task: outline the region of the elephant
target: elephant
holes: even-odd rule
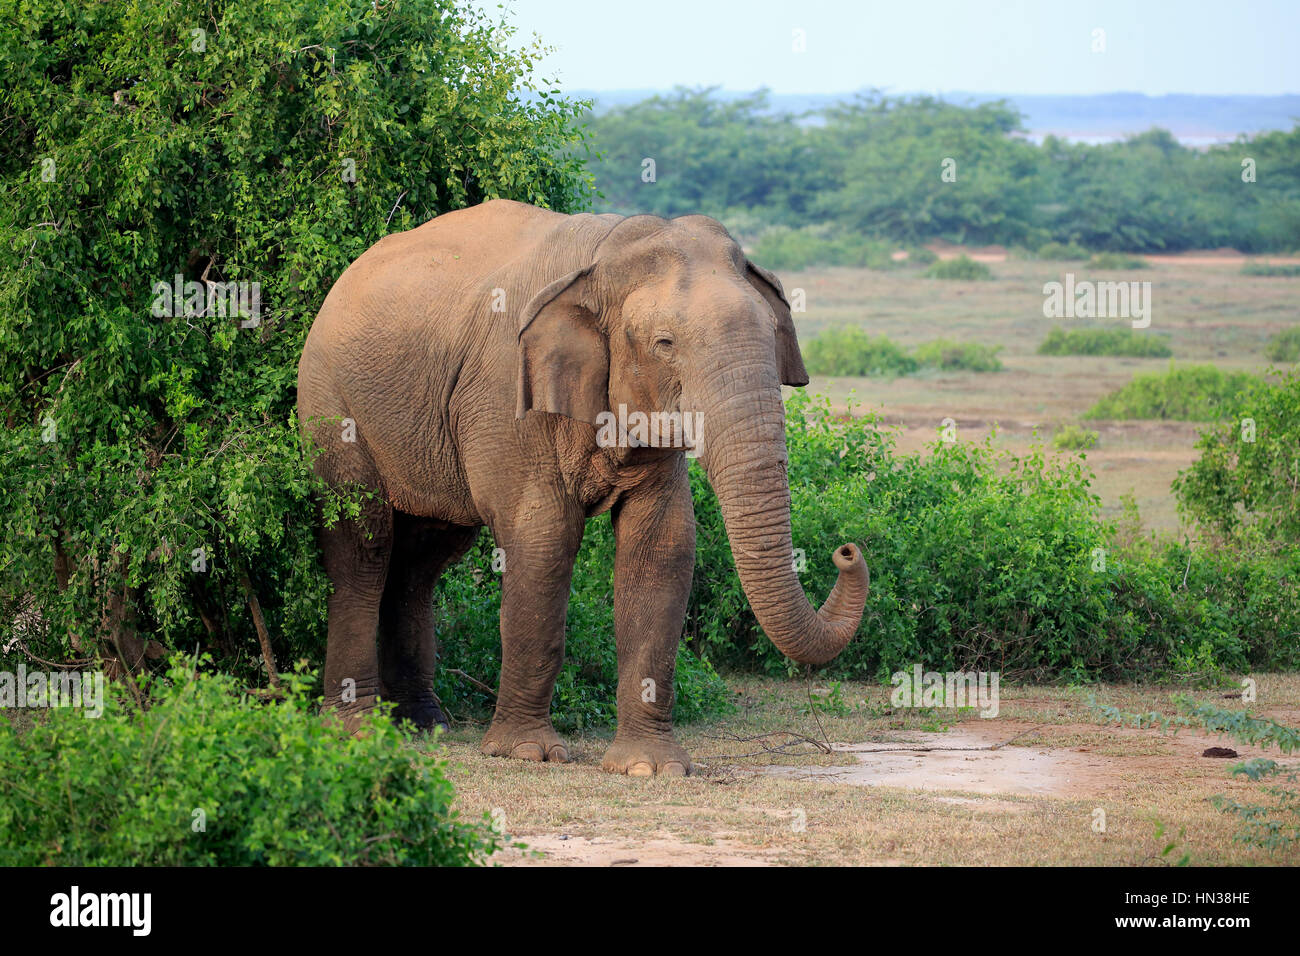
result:
[[[808,384],[786,296],[777,277],[749,261],[725,228],[713,218],[566,214],[498,198],[438,216],[415,228],[386,236],[361,255],[332,286],[307,336],[299,365],[297,403],[300,424],[315,453],[313,468],[329,487],[368,489],[360,514],[318,530],[324,568],[332,584],[324,677],[326,710],[354,729],[379,698],[393,703],[395,715],[425,729],[447,722],[433,688],[437,657],[432,594],[440,573],[463,557],[485,525],[504,557],[500,622],[502,656],[495,712],[480,747],[488,755],[567,763],[570,754],[549,718],[554,684],[562,664],[571,575],[587,519],[610,511],[616,546],[613,601],[618,668],[617,731],[601,763],[605,770],[637,776],[688,774],[693,764],[671,729],[674,669],[693,573],[696,534],[687,458],[697,456],[718,499],[742,588],[762,629],[793,661],[824,665],[844,648],[860,624],[870,579],[857,544],[834,549],[838,579],[820,611],[808,602],[793,565],[782,387]],[[637,413],[666,419],[672,427],[646,430]]]

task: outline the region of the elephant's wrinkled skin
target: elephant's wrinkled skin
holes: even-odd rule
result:
[[[781,385],[808,382],[779,280],[749,262],[722,226],[712,219],[564,215],[501,199],[441,216],[409,232],[387,236],[361,256],[333,286],[307,339],[299,369],[299,417],[321,450],[316,470],[332,484],[355,482],[381,493],[356,522],[345,520],[321,532],[324,563],[335,589],[329,601],[325,699],[350,724],[379,698],[395,701],[398,714],[426,728],[445,720],[433,692],[435,645],[431,595],[440,572],[464,555],[480,526],[488,525],[504,552],[501,675],[495,717],[481,744],[485,753],[535,760],[567,761],[567,751],[548,717],[554,682],[561,664],[572,566],[587,518],[610,510],[617,543],[613,600],[619,671],[617,735],[603,761],[607,771],[686,774],[691,760],[672,736],[673,675],[693,567],[696,528],[682,447],[602,447],[594,422],[607,410],[701,412],[704,426],[698,455],[719,498],[741,582],[760,624],[778,647],[796,661],[824,664],[844,648],[860,621],[867,589],[866,564],[853,544],[836,549],[839,580],[820,612],[811,608],[793,568]]]

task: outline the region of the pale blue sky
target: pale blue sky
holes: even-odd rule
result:
[[[558,50],[543,62],[542,76],[558,76],[565,89],[662,89],[677,85],[719,85],[736,91],[768,86],[776,93],[831,93],[878,87],[894,92],[987,92],[1017,94],[1060,94],[1118,92],[1270,95],[1300,92],[1300,0],[889,0],[508,0],[521,35],[535,32]],[[1105,29],[1106,52],[1091,52],[1094,28]],[[806,53],[792,52],[793,30],[806,31]]]

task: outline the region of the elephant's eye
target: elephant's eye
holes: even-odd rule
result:
[[[674,346],[674,342],[671,336],[665,334],[661,334],[655,338],[652,349],[656,352],[668,355],[672,353]]]

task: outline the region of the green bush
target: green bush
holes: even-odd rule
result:
[[[1272,264],[1247,261],[1241,269],[1243,275],[1270,277],[1300,277],[1300,265],[1290,264]]]
[[[188,650],[198,644],[249,681],[260,679],[260,657],[248,596],[258,596],[278,659],[321,658],[327,588],[315,541],[317,489],[299,447],[294,408],[297,363],[306,334],[331,285],[350,263],[383,236],[490,197],[505,197],[565,210],[581,208],[588,193],[583,141],[572,120],[579,109],[535,80],[536,44],[510,51],[511,28],[452,0],[324,4],[311,0],[247,3],[28,0],[0,19],[0,126],[13,134],[0,138],[0,412],[0,507],[9,530],[0,546],[0,657],[21,643],[39,657],[64,661],[137,636]],[[186,280],[245,281],[260,285],[261,324],[247,328],[233,315],[152,316],[153,285],[178,275]],[[324,496],[324,514],[356,505]]]
[[[1066,330],[1055,326],[1037,349],[1040,355],[1077,355],[1143,357],[1168,357],[1173,354],[1165,338],[1128,328],[1083,328]]]
[[[825,598],[836,578],[829,554],[845,540],[859,542],[871,570],[872,588],[858,636],[826,670],[829,677],[875,680],[918,661],[933,669],[994,669],[1010,680],[1187,679],[1213,669],[1296,666],[1300,654],[1300,557],[1216,551],[1155,542],[1128,551],[1116,543],[1114,526],[1101,519],[1091,473],[1079,458],[1049,461],[1038,450],[1019,458],[980,444],[936,442],[928,454],[897,455],[893,436],[868,417],[843,419],[826,403],[796,392],[787,405],[794,546],[806,555],[805,589],[816,602]],[[717,664],[783,675],[795,671],[759,630],[739,587],[717,504],[701,475],[693,474],[700,545],[687,627],[692,639]]]
[[[1271,337],[1266,348],[1266,354],[1269,359],[1276,362],[1292,363],[1300,360],[1300,324],[1283,330]]]
[[[877,239],[835,231],[819,226],[810,226],[797,229],[778,226],[765,231],[753,248],[753,258],[770,269],[796,271],[815,266],[867,267],[881,269],[896,268],[899,264],[891,258],[896,245]]]
[[[1094,448],[1098,442],[1099,436],[1098,432],[1071,424],[1057,431],[1053,438],[1053,446],[1059,450],[1084,450]]]
[[[0,731],[0,866],[468,865],[483,862],[499,845],[489,824],[460,822],[451,807],[454,794],[440,761],[419,754],[385,714],[374,715],[364,736],[347,736],[318,716],[306,689],[314,682],[303,674],[286,673],[284,696],[263,702],[249,696],[236,677],[190,669],[210,662],[176,657],[166,676],[142,681],[149,706],[143,710],[106,694],[104,715],[90,720],[77,708],[49,708],[26,729]]]
[[[857,326],[846,326],[825,331],[803,347],[805,366],[809,373],[817,375],[891,377],[909,374],[917,370],[919,362],[901,347],[884,335],[873,337]]]
[[[927,269],[924,275],[929,278],[961,280],[982,280],[991,278],[992,272],[986,264],[970,259],[967,255],[963,254],[955,258],[936,261]]]
[[[1204,421],[1217,419],[1235,406],[1241,398],[1254,390],[1262,381],[1256,376],[1242,372],[1224,372],[1212,365],[1172,366],[1167,372],[1138,374],[1128,384],[1098,401],[1083,417],[1087,419],[1154,419]]]
[[[1003,366],[997,355],[1001,347],[972,342],[960,342],[944,339],[940,339],[918,345],[913,353],[920,365],[947,370],[963,370],[977,372],[989,372],[1001,370]]]
[[[1042,260],[1065,261],[1083,260],[1089,258],[1088,250],[1072,242],[1064,243],[1054,241],[1046,243],[1039,247],[1036,253],[1037,258]]]
[[[1088,264],[1090,268],[1110,270],[1130,270],[1148,268],[1148,263],[1141,258],[1118,252],[1102,252],[1093,255]]]
[[[1231,409],[1233,416],[1202,432],[1196,446],[1201,454],[1197,461],[1174,480],[1173,488],[1182,511],[1224,537],[1236,537],[1249,530],[1272,544],[1293,549],[1300,540],[1300,403],[1300,370],[1292,369],[1281,381],[1267,382],[1238,397]]]
[[[891,377],[911,374],[923,367],[980,372],[999,371],[1003,366],[997,355],[1002,347],[940,339],[918,345],[910,355],[899,345],[884,335],[873,337],[857,326],[845,326],[825,331],[803,347],[805,366],[812,375]]]

